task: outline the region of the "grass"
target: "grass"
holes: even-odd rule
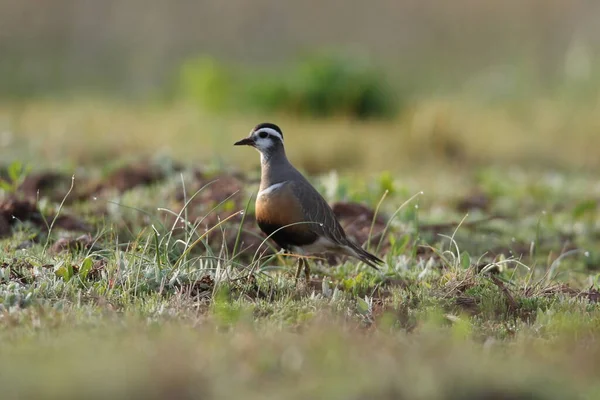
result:
[[[343,172],[368,172],[408,170],[413,174],[433,164],[437,176],[438,166],[518,165],[545,170],[554,168],[598,170],[599,163],[595,150],[598,145],[598,100],[566,103],[563,98],[529,98],[525,101],[490,104],[460,97],[448,98],[416,100],[404,114],[389,122],[359,122],[341,119],[320,121],[300,120],[273,114],[240,117],[235,115],[214,116],[185,105],[133,105],[111,101],[79,99],[63,102],[44,101],[0,104],[0,127],[3,133],[3,144],[11,149],[10,160],[23,157],[54,165],[61,159],[60,166],[95,165],[119,157],[164,154],[185,162],[211,159],[223,165],[233,164],[246,168],[257,168],[256,157],[252,152],[232,152],[231,145],[260,121],[275,120],[284,130],[289,156],[303,169],[314,174],[325,173],[333,169]]]
[[[311,174],[312,183],[340,210],[357,202],[366,206],[356,217],[346,213],[340,218],[349,231],[387,261],[380,273],[351,260],[313,261],[313,279],[309,285],[293,283],[294,258],[273,253],[253,223],[253,195],[256,190],[257,154],[230,146],[256,123],[247,117],[207,116],[185,106],[161,107],[97,102],[4,104],[1,108],[7,162],[16,158],[33,167],[13,195],[5,184],[1,212],[10,198],[34,201],[41,216],[24,215],[1,241],[0,285],[0,379],[4,398],[90,397],[95,398],[227,398],[472,399],[493,398],[536,399],[595,398],[599,395],[598,360],[600,233],[598,174],[592,130],[598,121],[591,107],[567,111],[554,102],[533,102],[526,111],[472,104],[461,99],[421,101],[410,113],[391,122],[351,123],[347,121],[282,121],[290,158]],[[159,149],[163,154],[137,166],[152,178],[116,180],[118,170]],[[64,176],[26,192],[27,182],[51,169]],[[66,216],[84,221],[93,228],[83,237],[80,229],[65,229]],[[326,172],[335,165],[342,166],[340,174]],[[98,165],[110,154],[111,164]],[[572,132],[565,142],[562,132]]]

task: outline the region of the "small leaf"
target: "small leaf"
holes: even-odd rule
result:
[[[61,266],[55,270],[55,274],[56,276],[61,278],[66,281],[70,280],[69,279],[68,276],[68,272],[66,267],[65,266]]]
[[[75,271],[73,265],[70,263],[67,264],[68,280],[69,280],[75,275]]]
[[[461,265],[464,269],[468,269],[470,266],[471,265],[470,256],[467,252],[463,252],[462,254],[461,252]]]
[[[63,280],[68,281],[74,276],[73,264],[61,262],[55,266],[54,269],[55,275],[63,279]]]
[[[357,308],[359,313],[363,315],[367,315],[369,312],[369,304],[364,300],[359,297],[357,299]]]
[[[19,161],[15,161],[9,165],[8,170],[8,175],[12,182],[17,182],[19,179],[23,171],[23,166],[21,162]]]
[[[1,189],[7,192],[12,193],[14,190],[13,186],[8,182],[2,179],[0,179],[0,189]]]
[[[83,262],[79,270],[78,274],[82,279],[83,280],[87,279],[87,277],[93,266],[93,262],[91,258],[87,257]]]

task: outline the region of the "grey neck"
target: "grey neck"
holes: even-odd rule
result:
[[[285,153],[283,146],[279,146],[268,152],[261,153],[261,188],[266,188],[273,184],[289,179],[289,174],[295,170],[288,160]]]

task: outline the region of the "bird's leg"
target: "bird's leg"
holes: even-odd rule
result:
[[[310,267],[307,260],[304,258],[300,257],[298,260],[298,267],[296,272],[295,277],[296,282],[298,282],[302,270],[304,270],[304,273],[307,284],[310,280]]]
[[[295,276],[295,278],[296,282],[297,282],[302,271],[303,265],[303,258],[298,258],[298,265],[297,270]]]
[[[307,260],[304,260],[304,272],[307,285],[310,281],[310,268],[309,264]]]

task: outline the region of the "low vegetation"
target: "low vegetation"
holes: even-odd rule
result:
[[[205,57],[194,58],[184,63],[178,72],[176,90],[168,90],[172,97],[185,99],[196,104],[201,108],[220,112],[234,110],[238,113],[243,110],[253,112],[283,113],[294,116],[319,118],[336,116],[357,119],[367,119],[391,117],[399,110],[399,90],[393,90],[384,72],[366,61],[347,56],[326,54],[324,53],[306,57],[290,67],[252,73],[247,69],[242,72],[226,66],[214,59]]]
[[[591,173],[547,172],[486,168],[439,171],[440,179],[426,183],[391,173],[312,176],[311,180],[328,199],[348,233],[387,261],[379,273],[351,260],[331,258],[313,260],[315,273],[308,284],[293,282],[294,258],[280,253],[260,234],[253,221],[253,200],[258,172],[180,162],[165,157],[75,170],[18,163],[7,165],[3,172],[0,223],[3,250],[0,283],[3,386],[17,397],[87,396],[207,398],[243,396],[254,398],[419,398],[428,399],[537,398],[541,399],[594,398],[600,389],[597,384],[598,270],[600,261],[597,175]]]

